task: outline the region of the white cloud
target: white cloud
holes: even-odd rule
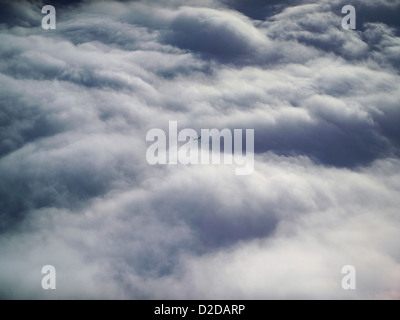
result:
[[[35,26],[35,6],[6,7],[20,19],[1,25],[0,32],[0,226],[2,232],[0,239],[0,298],[272,298],[290,298],[399,299],[400,279],[398,232],[400,132],[398,128],[399,75],[397,27],[386,22],[364,22],[362,31],[347,32],[340,28],[341,14],[332,9],[341,2],[287,5],[283,2],[269,10],[265,21],[255,20],[251,14],[260,9],[255,1],[243,8],[234,2],[200,1],[159,2],[90,2],[61,9],[56,32],[49,33]],[[250,177],[237,177],[232,166],[151,166],[146,163],[146,132],[153,128],[166,129],[171,120],[178,121],[179,128],[251,128],[256,132],[256,171]],[[56,293],[46,292],[40,288],[41,267],[47,264],[56,265],[58,281]],[[357,292],[341,290],[341,267],[352,263],[357,269]],[[381,1],[379,8],[396,10],[389,2]],[[361,11],[376,10],[366,4]]]

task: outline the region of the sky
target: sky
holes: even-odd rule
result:
[[[75,1],[1,1],[0,9],[0,299],[400,299],[400,41],[400,0],[311,0],[263,1],[259,0]],[[177,121],[180,129],[255,129],[255,166],[252,175],[235,176],[235,165],[150,165],[146,159],[146,133],[155,127],[167,131],[169,121]],[[343,30],[341,8],[353,4],[357,13],[357,30]],[[48,3],[56,8],[56,30],[43,30],[41,8]],[[355,266],[357,290],[342,289],[342,266]],[[55,266],[57,289],[42,290],[43,265]]]

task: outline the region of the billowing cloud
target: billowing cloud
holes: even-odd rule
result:
[[[399,213],[400,132],[398,127],[400,94],[398,22],[390,17],[400,6],[396,1],[356,1],[358,30],[343,30],[341,25],[343,1],[230,1],[78,1],[68,4],[56,1],[57,30],[41,29],[41,1],[2,1],[0,17],[0,288],[0,298],[130,298],[273,299],[278,298],[395,299],[400,298]],[[169,121],[178,121],[179,129],[255,129],[255,172],[250,176],[235,176],[235,165],[149,165],[146,160],[146,132],[157,127],[167,131]],[[57,267],[57,290],[44,291],[41,287],[41,267],[48,264]],[[342,290],[343,265],[355,265],[357,272],[357,291]]]

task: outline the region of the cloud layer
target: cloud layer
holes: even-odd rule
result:
[[[1,2],[0,7],[0,298],[53,298],[182,299],[274,299],[279,298],[400,299],[400,213],[400,131],[398,126],[400,93],[400,53],[399,24],[392,14],[400,11],[399,1],[355,1],[358,25],[354,32],[341,29],[341,1],[245,1],[172,1],[77,2],[67,5],[57,1],[57,30],[41,30],[41,2]],[[255,129],[256,164],[253,176],[236,177],[234,166],[150,166],[146,161],[146,133],[153,128],[167,129],[169,121],[178,121],[179,128]],[[53,264],[57,271],[57,291],[43,291],[40,285],[42,265]],[[341,267],[350,264],[357,268],[357,291],[346,291],[341,288]]]

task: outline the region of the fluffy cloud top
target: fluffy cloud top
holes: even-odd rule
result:
[[[356,1],[358,30],[345,31],[341,27],[343,1],[196,1],[78,1],[68,4],[56,0],[57,30],[41,29],[41,1],[0,2],[0,278],[0,298],[125,298],[272,299],[277,298],[400,299],[400,215],[400,128],[400,88],[400,25],[393,15],[400,12],[400,1]],[[153,128],[167,129],[169,121],[178,121],[179,128],[255,129],[256,164],[253,176],[235,177],[233,166],[150,166],[146,161],[146,133]],[[40,287],[42,265],[55,265],[57,272],[57,290],[45,291]],[[357,291],[346,291],[341,288],[341,267],[350,264],[357,268]]]

